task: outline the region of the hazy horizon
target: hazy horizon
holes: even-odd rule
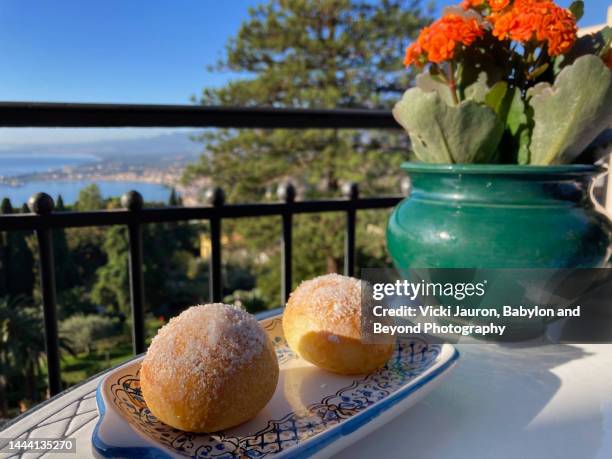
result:
[[[196,154],[201,150],[202,146],[190,138],[199,132],[191,128],[181,129],[140,129],[130,135],[115,131],[122,131],[118,129],[92,129],[92,139],[75,140],[71,137],[73,129],[20,128],[24,131],[24,140],[33,135],[32,131],[36,131],[37,141],[16,143],[11,143],[2,139],[2,129],[0,129],[0,156],[17,155],[93,155],[102,157],[108,155],[118,154],[127,149],[136,154],[166,154],[174,152],[184,154]]]

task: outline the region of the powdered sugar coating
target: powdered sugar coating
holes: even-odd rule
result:
[[[254,317],[238,307],[219,303],[193,306],[172,319],[158,331],[147,352],[143,365],[156,370],[155,379],[159,381],[172,381],[174,386],[178,388],[191,385],[195,379],[199,382],[201,389],[214,390],[221,386],[226,377],[230,377],[243,366],[247,365],[264,352],[267,338],[266,333]],[[186,394],[179,390],[167,394],[169,398],[183,399],[198,395],[196,390]]]
[[[362,290],[367,285],[363,280],[332,273],[318,277],[302,282],[291,295],[288,304],[289,308],[300,304],[300,313],[310,317],[320,330],[331,331],[351,336],[359,332],[361,318]],[[329,342],[336,342],[336,338],[329,336]]]

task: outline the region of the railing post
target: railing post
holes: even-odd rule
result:
[[[209,267],[210,297],[211,302],[222,302],[222,275],[221,252],[221,218],[219,213],[215,213],[210,219],[211,258]],[[223,191],[220,187],[213,187],[206,192],[206,201],[215,208],[219,208],[223,206],[225,201],[225,195]]]
[[[38,246],[41,291],[44,321],[45,343],[48,377],[49,392],[52,397],[61,391],[60,361],[59,350],[58,325],[56,306],[55,273],[52,234],[52,230],[44,225],[36,230]],[[29,198],[28,205],[30,211],[43,217],[52,213],[54,205],[53,199],[47,193],[38,193]]]
[[[143,261],[142,226],[139,217],[139,213],[143,207],[143,197],[136,191],[129,191],[122,196],[121,201],[122,206],[132,213],[131,221],[128,225],[129,249],[129,268],[130,290],[132,317],[132,336],[133,350],[136,355],[144,353],[145,347],[144,294]]]
[[[288,300],[292,287],[292,225],[293,217],[291,205],[295,200],[296,194],[295,187],[290,183],[284,183],[279,186],[277,193],[280,200],[287,204],[287,210],[282,215],[281,255],[281,306],[284,306]]]
[[[346,219],[345,252],[344,261],[344,274],[347,276],[354,276],[355,258],[355,243],[356,209],[353,205],[347,210]],[[342,187],[343,196],[353,202],[357,200],[359,196],[359,192],[358,185],[353,182],[347,182]]]

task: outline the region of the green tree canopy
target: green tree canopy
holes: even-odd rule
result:
[[[272,0],[250,10],[250,17],[226,46],[225,57],[218,62],[216,70],[242,72],[246,78],[232,81],[222,88],[205,88],[198,102],[205,105],[294,107],[311,108],[390,108],[409,84],[410,76],[403,67],[402,58],[407,43],[428,20],[418,8],[419,1],[387,0],[381,2],[338,0]],[[318,190],[333,191],[337,189],[339,180],[361,180],[366,191],[380,191],[381,179],[397,174],[395,167],[406,154],[397,150],[393,153],[386,151],[399,140],[405,141],[405,134],[394,137],[391,145],[388,133],[374,132],[359,135],[352,131],[320,130],[224,130],[203,136],[207,152],[196,165],[188,169],[186,179],[199,175],[213,176],[218,185],[225,187],[230,200],[252,199],[265,193],[266,185],[288,176]]]
[[[181,198],[176,191],[177,190],[173,187],[172,186],[170,195],[168,201],[168,205],[171,206],[178,206],[182,205],[182,200]]]
[[[32,232],[24,231],[9,231],[0,233],[0,295],[8,294],[13,295],[26,295],[31,293],[34,284],[33,263],[33,258],[27,243],[27,237]],[[0,205],[0,214],[11,214],[15,212],[10,200],[4,197]]]
[[[105,202],[101,194],[101,192],[97,184],[93,183],[80,190],[75,207],[76,210],[81,211],[87,211],[104,209],[106,206]]]
[[[13,207],[9,198],[5,197],[4,197],[1,202],[0,207],[0,212],[3,214],[9,214],[13,213]]]
[[[364,0],[271,0],[250,10],[249,18],[227,44],[224,56],[216,65],[215,70],[238,72],[245,76],[218,88],[206,88],[197,101],[204,105],[294,107],[302,108],[390,108],[410,83],[412,75],[405,70],[402,61],[406,45],[430,19],[419,9],[420,1],[390,0],[375,2]],[[362,194],[397,192],[399,177],[398,165],[408,156],[407,137],[404,133],[387,131],[257,129],[243,130],[225,129],[202,135],[205,151],[198,163],[188,168],[184,177],[186,181],[201,176],[210,177],[225,190],[229,201],[250,201],[261,199],[280,182],[289,178],[296,184],[302,195],[313,196],[337,195],[342,181],[359,181]],[[343,219],[335,215],[316,215],[303,218],[295,226],[295,240],[299,242],[294,249],[296,280],[322,272],[338,270],[342,259]],[[259,253],[264,252],[270,262],[260,266],[258,286],[268,297],[278,289],[278,253],[273,234],[278,234],[278,223],[260,220],[250,223],[240,223],[240,227],[226,228],[241,232],[250,247]],[[379,215],[372,225],[385,226]],[[365,226],[365,217],[360,217],[360,223]],[[385,244],[381,236],[378,245]]]
[[[66,208],[62,197],[59,193],[56,201],[55,204],[55,211],[61,212],[66,210]]]
[[[108,260],[106,264],[98,268],[96,272],[97,278],[92,290],[91,297],[93,301],[99,305],[107,308],[114,313],[122,313],[125,317],[129,316],[130,310],[129,282],[128,259],[128,251],[129,247],[126,228],[118,226],[113,226],[108,230],[103,244],[103,248]]]

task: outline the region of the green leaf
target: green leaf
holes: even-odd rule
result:
[[[506,114],[505,123],[508,129],[513,136],[517,135],[522,128],[528,126],[528,117],[527,117],[525,104],[521,96],[521,92],[517,88],[513,88],[510,95],[509,102]]]
[[[529,131],[528,118],[525,105],[520,92],[517,88],[509,87],[507,83],[502,81],[495,84],[488,93],[485,98],[485,103],[494,110],[504,127],[504,133],[499,148],[500,154],[499,161],[506,163],[513,163],[520,162],[524,163],[528,160],[529,154],[528,148],[529,142]]]
[[[402,98],[394,107],[393,114],[395,118],[409,133],[414,151],[419,160],[431,163],[484,163],[492,161],[497,152],[497,147],[503,132],[503,126],[492,109],[472,100],[466,100],[455,106],[450,106],[444,102],[437,92],[425,92],[419,88],[412,88],[405,92]]]
[[[424,72],[417,75],[416,80],[416,86],[427,92],[437,92],[446,103],[450,105],[454,105],[454,102],[451,90],[447,83],[439,75],[431,75],[428,73]]]
[[[484,72],[480,72],[476,80],[472,83],[466,86],[464,92],[466,100],[467,99],[473,100],[477,102],[484,102],[487,93],[489,92],[490,88],[487,83],[488,75]]]
[[[606,26],[597,33],[601,36],[602,43],[602,47],[599,53],[599,56],[601,56],[609,49],[612,44],[612,27],[608,26]]]
[[[530,152],[529,148],[530,140],[530,132],[527,126],[525,125],[518,130],[515,136],[518,145],[517,154],[517,163],[522,165],[529,164],[530,160]]]
[[[584,13],[584,2],[579,0],[572,2],[568,9],[572,12],[575,17],[577,21],[581,19]]]
[[[612,72],[607,68],[599,57],[592,55],[587,55],[579,58],[571,65],[564,68],[559,74],[553,87],[547,83],[540,83],[528,90],[527,97],[533,112],[534,126],[530,146],[530,163],[541,165],[572,162],[588,145],[596,136],[612,122]]]
[[[485,104],[491,108],[499,115],[503,108],[503,103],[508,90],[508,85],[505,81],[501,81],[496,83],[485,96],[484,99]]]
[[[507,142],[506,143],[506,159],[513,163],[524,164],[528,164],[530,155],[529,148],[531,128],[528,113],[531,109],[527,107],[518,88],[512,88],[508,93],[506,98],[504,123],[505,122]]]

